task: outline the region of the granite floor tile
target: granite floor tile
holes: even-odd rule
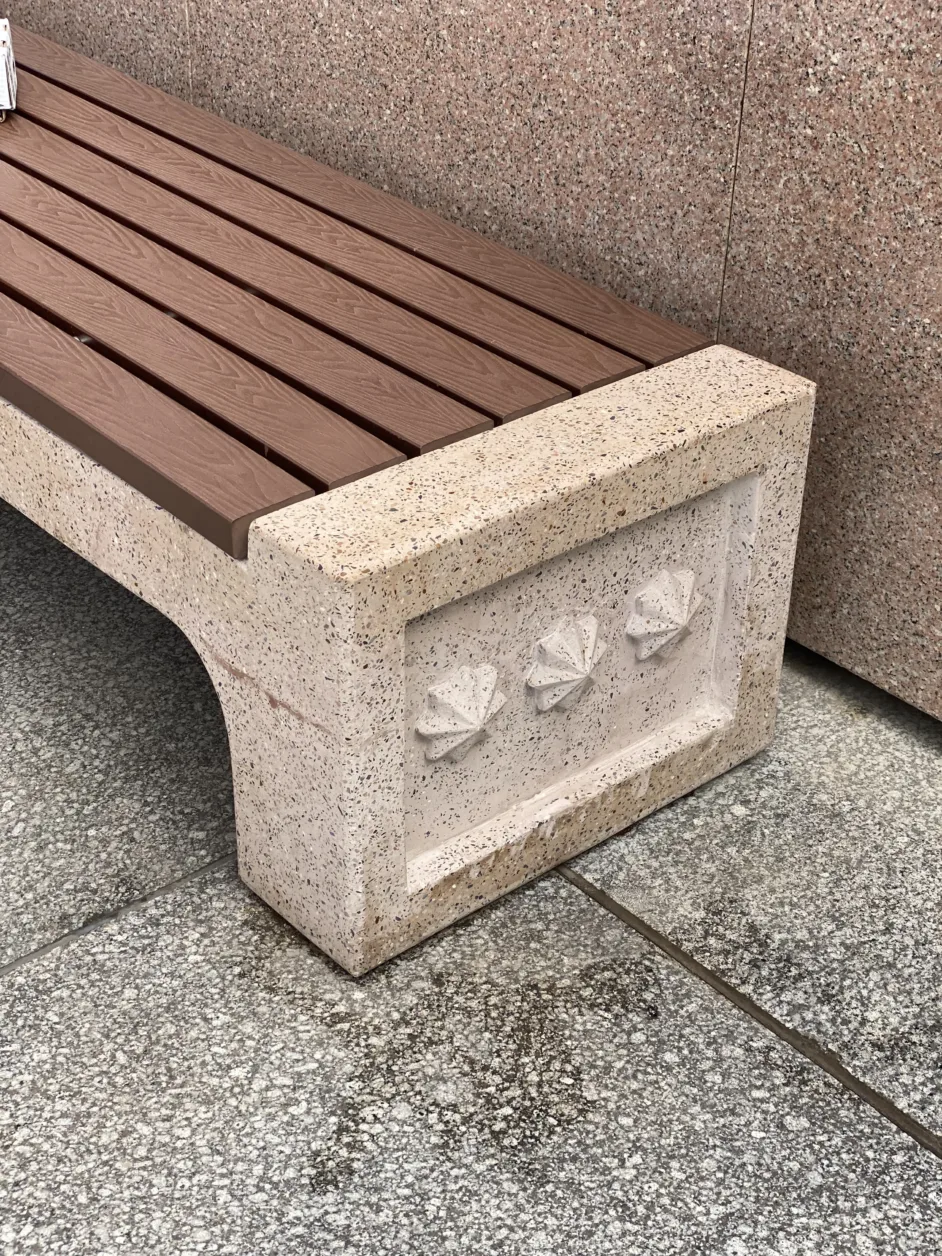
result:
[[[342,973],[272,914],[228,872],[210,873],[15,970],[0,981],[0,1251],[5,1256],[108,1256],[121,1252],[174,1254],[439,1256],[443,1253],[587,1256],[744,1256],[935,1251],[942,1242],[942,1163],[666,959],[558,876],[529,887],[357,982]]]
[[[793,647],[787,657],[776,740],[769,751],[648,819],[572,864],[587,878],[791,1026],[839,1054],[846,1067],[935,1131],[942,1133],[942,891],[942,725],[814,655]]]
[[[170,622],[11,509],[0,512],[0,965],[227,852],[234,846],[231,775],[225,730],[214,690],[194,651]]]

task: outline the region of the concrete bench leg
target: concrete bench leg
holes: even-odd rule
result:
[[[754,754],[771,738],[814,392],[805,380],[723,347],[714,347],[265,517],[252,525],[247,561],[234,561],[77,451],[10,406],[0,406],[0,496],[177,622],[198,650],[217,688],[230,732],[241,875],[256,892],[351,972],[359,973]]]

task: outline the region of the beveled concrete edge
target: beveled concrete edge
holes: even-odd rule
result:
[[[510,513],[516,516],[573,495],[603,477],[619,475],[669,451],[687,449],[707,438],[737,428],[760,410],[768,415],[797,401],[814,399],[813,382],[725,345],[714,345],[429,453],[259,518],[252,523],[250,540],[279,545],[314,564],[331,579],[351,583],[435,553],[436,561]],[[467,592],[494,582],[485,566]],[[616,509],[608,521],[612,529],[624,525]],[[652,499],[648,514],[665,507]],[[549,546],[540,560],[556,556]],[[600,535],[592,528],[583,540]]]

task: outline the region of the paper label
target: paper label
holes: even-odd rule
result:
[[[0,110],[5,111],[15,109],[16,105],[17,81],[10,23],[5,19],[0,19],[0,59],[2,63],[0,67]]]

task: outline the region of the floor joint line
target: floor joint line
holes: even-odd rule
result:
[[[564,865],[556,869],[561,876],[713,990],[803,1056],[933,1154],[942,1160],[942,1138],[900,1108],[884,1095],[850,1072],[835,1055],[813,1040],[786,1025],[716,973],[702,964],[663,934],[571,868]]]
[[[83,936],[111,921],[122,918],[155,900],[209,873],[234,862],[236,857],[234,852],[230,852],[163,885],[159,886],[139,897],[117,907],[97,914],[82,925],[0,966],[0,979],[58,949],[63,949]]]

